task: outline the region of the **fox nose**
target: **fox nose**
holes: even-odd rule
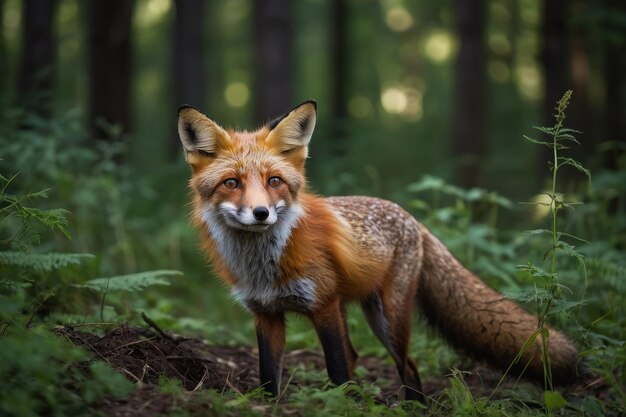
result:
[[[262,221],[268,218],[269,216],[269,209],[263,206],[259,206],[253,209],[253,215],[256,220]]]

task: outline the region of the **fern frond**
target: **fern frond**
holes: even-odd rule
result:
[[[71,240],[71,237],[67,229],[69,223],[65,216],[70,212],[63,209],[52,209],[44,210],[18,205],[18,209],[23,220],[33,219],[45,226],[51,229],[61,232],[66,238]]]
[[[26,206],[24,202],[36,199],[47,198],[49,189],[16,195],[7,192],[8,185],[20,174],[18,173],[9,178],[2,176],[0,178],[0,223],[11,216],[15,216],[19,218],[22,224],[21,228],[15,236],[11,239],[15,245],[23,247],[28,245],[20,244],[20,240],[27,234],[31,234],[30,242],[38,242],[38,236],[37,232],[33,230],[32,223],[38,223],[50,229],[58,231],[63,234],[66,238],[72,239],[67,229],[69,223],[66,218],[67,210],[59,209],[40,209]]]
[[[154,271],[149,271],[132,274],[103,278],[98,278],[90,280],[82,284],[74,284],[75,287],[86,288],[101,292],[111,291],[115,290],[133,292],[140,291],[147,287],[157,285],[170,285],[168,278],[172,276],[180,276],[184,273],[174,270],[156,270]]]
[[[87,254],[59,253],[34,254],[16,251],[0,251],[0,265],[19,268],[37,272],[48,272],[61,269],[71,265],[77,265],[87,259],[93,259],[95,255]]]

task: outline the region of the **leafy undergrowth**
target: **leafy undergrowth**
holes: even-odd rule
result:
[[[244,346],[234,347],[211,346],[201,339],[168,334],[151,322],[152,328],[131,327],[127,325],[111,328],[102,335],[85,330],[82,326],[60,326],[55,329],[56,334],[87,350],[96,363],[105,362],[136,385],[137,389],[123,399],[113,395],[104,396],[100,401],[89,405],[89,413],[111,416],[200,415],[217,416],[255,416],[386,415],[395,416],[410,415],[416,411],[430,415],[543,415],[542,404],[537,402],[542,389],[527,382],[507,377],[494,396],[489,399],[502,374],[481,363],[474,363],[470,372],[452,371],[449,375],[425,380],[423,385],[430,404],[427,409],[416,403],[401,401],[401,385],[394,366],[377,356],[367,356],[359,359],[354,382],[340,387],[328,385],[322,353],[306,350],[294,350],[286,354],[283,375],[283,393],[276,399],[264,397],[258,387],[257,354],[254,348]],[[607,405],[616,401],[600,382],[594,380],[591,384],[574,386],[567,390],[568,407],[560,411],[562,415],[576,415],[583,412],[589,415],[603,415],[597,400]],[[516,400],[507,400],[513,390]]]

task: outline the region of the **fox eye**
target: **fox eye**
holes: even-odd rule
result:
[[[276,188],[279,186],[283,183],[283,180],[281,178],[277,177],[271,177],[268,181],[268,185],[272,188]]]
[[[229,178],[224,181],[224,186],[228,189],[232,190],[237,188],[239,186],[239,182],[235,179],[233,178]]]

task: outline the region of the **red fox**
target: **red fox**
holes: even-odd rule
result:
[[[389,352],[396,365],[408,399],[424,400],[416,363],[407,356],[414,305],[419,305],[430,323],[438,327],[452,344],[503,369],[509,366],[535,328],[537,320],[514,302],[505,299],[460,264],[439,240],[398,205],[381,199],[355,196],[322,198],[307,192],[304,165],[316,121],[316,102],[311,100],[303,103],[254,132],[226,130],[194,108],[184,105],[178,111],[178,132],[192,173],[190,183],[193,194],[192,222],[201,235],[202,245],[220,278],[230,286],[233,296],[254,314],[258,344],[261,384],[271,395],[279,393],[285,340],[285,312],[292,311],[308,316],[316,329],[324,352],[329,379],[337,385],[350,381],[358,356],[349,339],[346,321],[346,303],[359,302],[372,330]],[[549,354],[554,383],[573,382],[576,377],[577,350],[563,334],[550,329]],[[538,341],[512,369],[536,379],[544,378]]]

